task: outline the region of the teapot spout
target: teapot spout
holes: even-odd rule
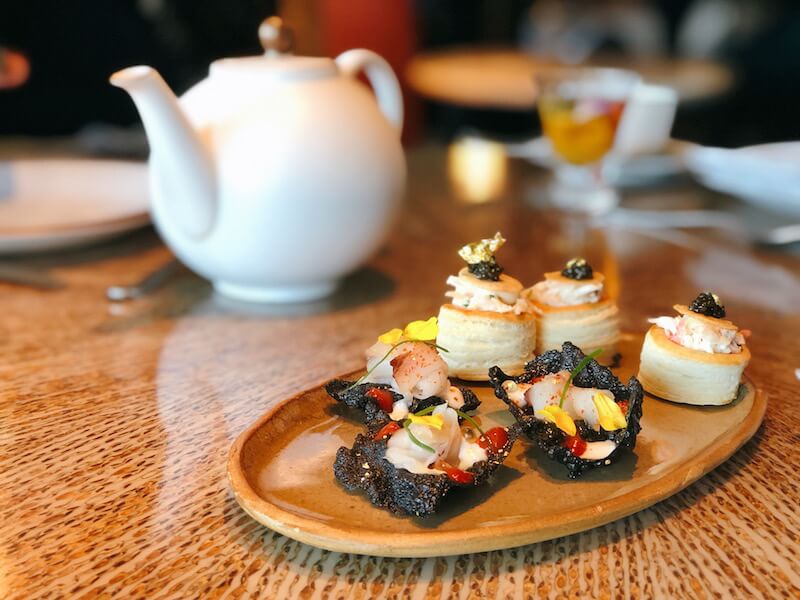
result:
[[[205,236],[212,228],[216,217],[217,191],[215,168],[209,151],[181,108],[178,100],[156,70],[146,66],[133,66],[114,73],[109,80],[112,84],[127,91],[132,98],[140,114],[151,150],[150,164],[152,192],[151,196],[152,208],[164,220],[190,237],[196,239]]]

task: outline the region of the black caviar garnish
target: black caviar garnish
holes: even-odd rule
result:
[[[566,263],[566,267],[561,272],[561,276],[575,280],[584,280],[593,278],[593,269],[585,259],[581,258],[574,258]]]
[[[689,307],[690,311],[707,316],[717,318],[723,318],[727,315],[725,309],[717,295],[709,292],[702,292],[693,300]]]
[[[469,272],[479,279],[491,281],[498,281],[504,269],[499,265],[497,263],[493,256],[490,260],[469,264],[468,267]]]

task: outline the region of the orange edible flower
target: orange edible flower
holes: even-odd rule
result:
[[[569,436],[574,436],[577,431],[574,421],[568,413],[557,405],[548,405],[536,413],[544,419],[553,423],[561,430]]]

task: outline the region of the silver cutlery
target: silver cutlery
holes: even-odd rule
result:
[[[765,246],[775,246],[773,247],[788,245],[794,243],[800,242],[800,223],[780,226],[771,229],[757,236],[755,240],[758,243]]]
[[[23,265],[10,262],[0,262],[0,281],[42,289],[58,289],[64,287],[64,283],[45,270],[28,265]]]
[[[695,228],[711,228],[724,230],[734,234],[746,235],[745,225],[741,218],[735,215],[721,211],[711,210],[646,210],[619,208],[612,212],[597,218],[597,223],[625,228],[644,230]]]
[[[767,247],[781,247],[800,242],[800,223],[777,226],[767,229],[759,228],[754,231],[746,226],[746,220],[735,214],[712,210],[688,210],[666,211],[640,210],[619,208],[609,214],[598,218],[597,222],[601,224],[640,230],[695,228],[713,228],[723,230],[738,236],[744,241]]]
[[[106,291],[106,296],[108,300],[116,302],[138,298],[156,290],[169,280],[173,275],[179,271],[182,265],[177,259],[172,259],[156,269],[137,282],[131,285],[117,285],[109,286]]]

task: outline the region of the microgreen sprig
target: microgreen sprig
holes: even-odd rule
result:
[[[410,440],[415,444],[421,448],[431,453],[435,453],[435,450],[433,448],[422,442],[416,437],[410,429],[410,420],[405,420],[404,424]]]
[[[468,421],[473,427],[475,427],[482,436],[486,434],[485,433],[473,417],[462,411],[457,409],[454,409],[457,415]]]
[[[414,444],[432,453],[436,453],[434,449],[420,441],[411,431],[409,427],[411,423],[411,419],[406,419],[403,424],[407,431],[410,439]],[[474,418],[468,414],[458,409],[453,409],[457,414],[459,416],[468,421],[472,426],[476,428],[481,435],[485,435],[485,433]],[[425,416],[432,413],[438,405],[433,405],[414,413],[414,416]]]
[[[411,431],[409,427],[411,423],[410,419],[404,419],[403,425],[406,429],[410,439],[413,443],[421,448],[435,454],[435,449],[420,441]],[[436,407],[436,405],[432,405],[413,414],[418,417],[425,416],[432,414]]]
[[[412,413],[416,416],[426,416],[433,413],[433,412],[438,405],[431,405],[426,408],[419,411],[415,413]]]
[[[603,352],[603,348],[599,348],[588,355],[584,357],[572,371],[568,379],[565,383],[561,392],[559,406],[559,408],[562,408],[569,388],[575,377],[589,364],[589,362],[598,356]]]

